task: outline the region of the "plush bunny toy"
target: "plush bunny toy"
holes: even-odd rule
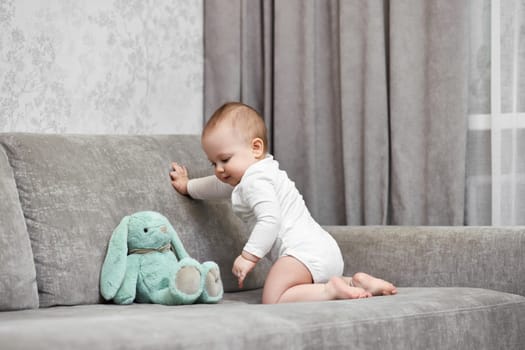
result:
[[[141,303],[155,303],[168,305],[191,304],[196,302],[209,303],[216,303],[223,297],[223,288],[219,268],[216,263],[210,261],[200,264],[189,256],[173,227],[165,217],[157,212],[143,211],[124,217],[112,234],[102,269],[100,282],[101,294],[107,300],[112,300],[118,304],[129,304],[135,301]]]

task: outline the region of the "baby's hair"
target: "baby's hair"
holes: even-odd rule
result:
[[[244,137],[246,142],[249,143],[255,138],[259,138],[263,141],[264,147],[264,151],[266,154],[268,150],[267,131],[264,121],[258,112],[253,108],[245,104],[238,102],[227,102],[217,109],[210,118],[204,127],[202,134],[203,138],[207,132],[214,129],[219,124],[223,122],[230,122],[232,128],[241,132]]]

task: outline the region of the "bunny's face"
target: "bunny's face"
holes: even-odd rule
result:
[[[131,216],[129,221],[128,230],[128,249],[142,249],[146,248],[157,249],[167,244],[170,240],[170,233],[169,235],[170,226],[167,219],[158,213],[154,212],[141,212]]]

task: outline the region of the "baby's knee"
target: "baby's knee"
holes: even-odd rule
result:
[[[273,295],[266,293],[263,292],[262,300],[262,304],[277,304],[279,300],[280,296]]]

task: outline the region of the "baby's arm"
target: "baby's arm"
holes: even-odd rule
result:
[[[233,188],[232,186],[221,181],[214,175],[198,178],[188,180],[187,189],[188,193],[192,198],[196,199],[213,200],[226,199],[230,199]]]
[[[170,172],[170,176],[172,180],[172,185],[180,194],[187,195],[195,199],[213,200],[216,199],[229,199],[234,188],[230,185],[222,182],[214,175],[193,179],[189,179],[186,167],[174,162],[172,165],[173,171]]]
[[[256,219],[256,221],[249,238],[244,248],[245,251],[257,257],[261,258],[267,254],[271,249],[276,240],[281,229],[282,220],[280,207],[275,190],[269,182],[263,181],[256,181],[247,192],[247,201]]]
[[[246,199],[256,219],[256,223],[242,252],[236,259],[233,266],[232,272],[238,279],[239,287],[242,288],[244,279],[250,271],[251,272],[259,260],[269,252],[275,241],[281,228],[281,212],[274,188],[269,182],[263,181],[252,182],[252,185],[246,191]]]

